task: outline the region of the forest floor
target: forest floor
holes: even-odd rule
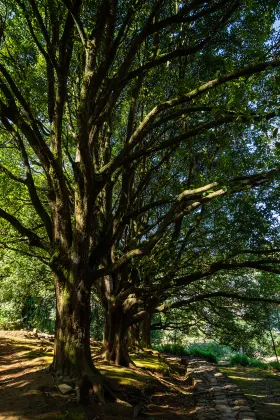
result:
[[[280,420],[280,377],[279,373],[266,371],[256,368],[247,368],[239,366],[234,367],[219,367],[219,369],[222,373],[226,374],[229,379],[239,387],[248,401],[251,407],[256,413],[258,420]]]
[[[52,344],[33,339],[26,339],[23,331],[0,331],[0,420],[122,420],[129,420],[136,418],[150,420],[181,420],[194,418],[194,399],[191,385],[185,375],[185,368],[176,362],[166,361],[155,354],[147,353],[131,355],[138,369],[119,368],[105,363],[99,358],[95,357],[95,364],[109,382],[111,389],[117,398],[115,402],[108,403],[103,407],[93,400],[87,407],[77,404],[74,394],[62,395],[57,388],[52,377],[46,369],[52,359]],[[97,349],[93,349],[94,357]]]

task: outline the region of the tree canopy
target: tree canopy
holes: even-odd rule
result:
[[[183,299],[173,301],[173,307],[204,298],[226,297],[242,299],[279,300],[278,289],[273,297],[261,293],[250,297],[243,288],[216,287],[214,274],[247,269],[278,273],[279,247],[278,233],[279,167],[278,121],[279,115],[279,1],[239,0],[142,1],[88,0],[4,0],[0,6],[0,96],[1,242],[4,246],[37,258],[54,272],[57,303],[56,346],[53,371],[98,383],[89,348],[90,292],[93,287],[104,307],[106,359],[119,364],[130,364],[123,339],[129,326],[144,319],[147,314],[168,309],[168,298],[181,292]],[[95,388],[102,400],[101,387]]]

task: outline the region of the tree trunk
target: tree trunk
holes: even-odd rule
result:
[[[90,345],[90,288],[86,286],[82,280],[73,284],[57,281],[56,284],[56,327],[54,357],[52,365],[52,370],[56,376],[67,376],[73,379],[76,384],[77,396],[79,401],[83,401],[88,395],[89,389],[92,389],[101,401],[104,401],[101,375],[94,366],[91,356]]]
[[[130,367],[135,367],[135,365],[130,358],[128,351],[127,340],[128,328],[126,320],[125,314],[120,307],[118,308],[112,305],[109,310],[105,312],[105,323],[103,344],[105,353],[104,352],[105,360],[109,362],[119,366]]]
[[[143,348],[151,348],[151,316],[150,314],[146,314],[144,319],[142,323],[142,332],[141,343]]]
[[[128,331],[128,347],[132,349],[133,350],[139,350],[140,346],[140,342],[139,338],[140,332],[139,328],[139,324],[134,324],[132,325],[131,325]]]

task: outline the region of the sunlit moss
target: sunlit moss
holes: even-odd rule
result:
[[[153,372],[161,373],[165,375],[169,373],[169,367],[167,363],[163,360],[158,358],[158,357],[150,355],[150,356],[133,354],[135,355],[131,355],[131,358],[138,368],[149,370]]]

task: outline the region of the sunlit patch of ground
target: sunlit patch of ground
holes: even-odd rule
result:
[[[179,420],[192,419],[193,405],[193,399],[192,388],[186,379],[184,373],[184,368],[174,361],[170,363],[159,357],[156,352],[144,352],[132,356],[137,368],[132,370],[111,365],[102,361],[100,344],[93,342],[92,351],[96,358],[95,363],[98,369],[103,373],[105,382],[110,388],[117,398],[115,402],[109,403],[104,407],[100,407],[96,402],[94,407],[77,406],[75,394],[61,395],[55,385],[52,376],[44,369],[52,362],[52,344],[24,337],[24,332],[0,332],[0,420],[85,420],[96,417],[100,420],[132,420],[134,408],[141,405],[141,412],[137,418],[160,420]]]
[[[256,412],[258,420],[280,420],[280,377],[270,372],[269,372],[255,368],[233,367],[220,367],[219,370],[227,375],[231,381],[238,385],[247,398],[251,406]]]

